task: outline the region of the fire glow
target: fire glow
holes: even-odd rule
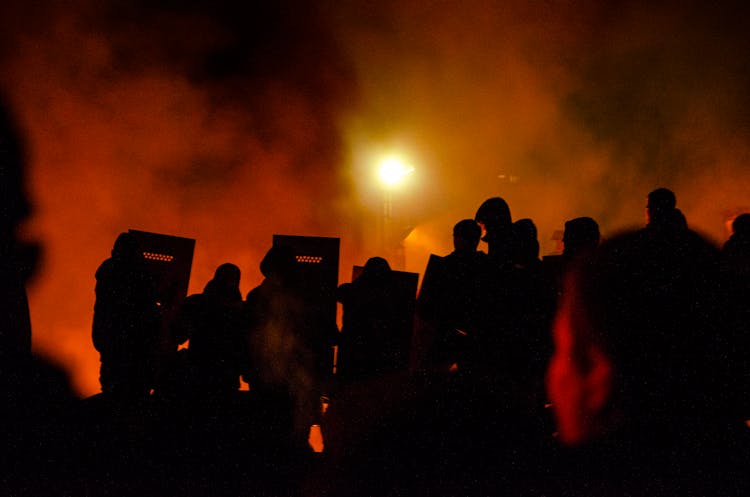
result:
[[[473,214],[483,199],[499,195],[508,201],[514,218],[531,217],[537,224],[543,255],[554,232],[572,217],[587,215],[598,220],[604,232],[642,223],[643,196],[656,186],[671,186],[691,226],[722,241],[725,218],[747,207],[750,130],[747,126],[750,41],[737,11],[666,2],[653,7],[619,4],[617,16],[603,4],[506,2],[500,7],[490,3],[384,2],[377,5],[285,2],[262,8],[241,3],[227,11],[199,2],[161,7],[138,3],[78,1],[47,5],[11,0],[0,5],[0,31],[6,50],[0,53],[2,85],[28,134],[30,190],[37,210],[29,228],[44,244],[46,257],[30,293],[35,349],[64,363],[82,396],[98,392],[98,358],[90,339],[95,269],[108,256],[117,233],[131,228],[197,239],[190,292],[199,292],[219,264],[230,261],[241,267],[243,294],[261,281],[258,265],[274,233],[342,237],[341,280],[347,280],[351,267],[377,254],[377,218],[382,210],[381,192],[359,188],[373,177],[357,168],[364,143],[408,144],[410,158],[419,157],[408,187],[393,193],[393,214],[420,228],[407,244],[407,271],[423,272],[428,252],[449,252],[452,224]],[[441,240],[426,248],[425,240]]]

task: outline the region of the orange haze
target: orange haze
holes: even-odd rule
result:
[[[258,262],[276,233],[342,237],[341,282],[349,279],[352,266],[379,252],[377,228],[383,193],[371,183],[372,162],[379,151],[394,148],[410,156],[416,170],[412,184],[393,194],[393,215],[406,234],[406,270],[422,272],[429,252],[449,253],[452,224],[473,214],[484,198],[500,195],[508,200],[514,218],[530,217],[537,223],[543,254],[555,250],[551,235],[571,217],[589,215],[599,221],[605,236],[619,227],[642,224],[645,193],[658,186],[672,187],[690,224],[719,242],[726,238],[725,218],[750,208],[748,170],[750,127],[750,44],[741,7],[712,9],[667,2],[649,8],[634,2],[417,2],[281,2],[271,5],[198,2],[172,3],[74,1],[58,6],[10,0],[0,7],[0,79],[28,134],[30,187],[37,210],[28,229],[45,243],[45,261],[30,292],[35,348],[66,365],[81,396],[98,392],[98,357],[90,342],[94,273],[118,233],[131,228],[197,238],[190,292],[199,292],[217,265],[230,260],[243,268],[243,294],[260,281]]]

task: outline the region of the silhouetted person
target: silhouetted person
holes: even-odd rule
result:
[[[719,279],[717,249],[693,233],[674,239],[655,239],[642,231],[626,233],[605,242],[593,256],[576,264],[566,279],[566,289],[554,323],[555,352],[549,368],[548,386],[557,421],[560,442],[575,449],[561,455],[561,467],[549,473],[561,486],[561,495],[741,495],[747,490],[747,436],[740,420],[732,418],[732,404],[736,401],[731,366],[734,347],[726,331],[718,293]]]
[[[402,339],[404,328],[402,308],[407,304],[399,301],[400,296],[395,287],[391,269],[387,261],[380,257],[372,257],[366,262],[360,275],[350,283],[341,284],[337,291],[337,299],[343,306],[342,326],[337,363],[337,375],[345,381],[379,376],[402,368],[405,364],[406,349]]]
[[[513,262],[516,267],[530,268],[539,265],[539,246],[537,229],[532,219],[525,218],[514,222],[512,226],[514,246],[513,253]]]
[[[738,401],[741,417],[750,418],[750,359],[745,359],[750,357],[750,334],[747,329],[750,318],[750,305],[748,305],[748,295],[750,295],[750,214],[745,213],[736,217],[732,224],[732,234],[722,247],[721,255],[724,284],[725,308],[730,324],[730,328],[736,336],[738,352],[744,359],[737,365],[737,374],[740,391]]]
[[[646,225],[654,224],[658,225],[669,221],[669,218],[676,207],[676,196],[672,191],[666,188],[659,188],[652,191],[647,195],[646,216]]]
[[[539,258],[539,246],[536,227],[532,219],[520,219],[512,224],[515,247],[513,261],[511,302],[515,319],[515,339],[511,341],[513,349],[510,356],[511,362],[506,369],[517,378],[518,388],[524,390],[527,398],[537,407],[544,406],[544,378],[547,364],[552,348],[549,332],[549,327],[554,312],[556,295]]]
[[[40,253],[40,245],[21,239],[19,229],[32,212],[31,202],[27,194],[25,143],[4,101],[0,97],[0,492],[6,495],[74,495],[80,493],[77,459],[71,457],[76,428],[71,422],[75,399],[64,371],[30,352],[32,334],[26,290],[26,285],[35,274]]]
[[[501,383],[497,378],[510,374],[508,363],[490,363],[499,354],[484,350],[496,343],[479,334],[478,327],[485,323],[481,315],[487,302],[482,284],[489,271],[486,266],[496,267],[483,252],[477,251],[481,232],[476,222],[468,218],[454,225],[454,252],[444,257],[431,257],[432,283],[420,290],[418,309],[423,324],[435,339],[433,362],[411,374],[396,375],[367,383],[363,389],[354,384],[340,391],[332,403],[326,418],[329,434],[326,440],[326,450],[331,472],[323,479],[331,487],[325,495],[523,495],[535,486],[545,464],[539,459],[550,439],[551,430],[542,428],[543,402],[539,401],[537,412],[530,411],[507,386],[510,382]],[[508,357],[526,351],[504,350]],[[508,329],[494,329],[489,331],[500,335]],[[531,367],[528,361],[523,364],[524,373]],[[478,366],[471,361],[488,361]],[[502,343],[518,343],[510,339]]]
[[[676,206],[676,196],[671,190],[664,188],[659,188],[652,191],[647,195],[646,216],[646,226],[643,230],[648,233],[653,237],[671,237],[677,234],[682,233],[688,229],[687,221],[684,215]]]
[[[110,257],[101,264],[96,273],[95,302],[92,335],[94,345],[101,358],[100,381],[103,393],[119,398],[147,397],[154,385],[159,329],[159,312],[155,283],[144,267],[142,252],[135,237],[128,233],[121,233],[116,240]]]
[[[600,239],[600,233],[598,223],[593,219],[589,217],[579,217],[566,222],[563,240],[564,246],[563,255],[566,259],[571,260],[578,254],[582,252],[591,252],[598,246]]]
[[[750,280],[750,213],[745,213],[737,216],[732,223],[732,234],[722,247],[722,256],[724,264],[734,272]]]
[[[239,267],[230,263],[224,263],[217,268],[213,277],[206,285],[202,293],[188,296],[180,308],[175,325],[176,334],[181,342],[189,339],[189,347],[187,351],[188,389],[200,395],[224,395],[238,390],[242,364],[246,358],[245,349],[246,345],[244,329],[242,298],[239,287],[241,273]]]
[[[17,364],[29,360],[31,355],[31,327],[25,283],[36,262],[36,249],[34,245],[22,242],[17,238],[17,229],[30,213],[30,207],[26,194],[24,176],[23,149],[19,136],[11,119],[0,103],[0,191],[3,207],[0,211],[0,279],[2,283],[0,290],[0,317],[2,321],[0,328],[0,368],[10,367],[10,375]],[[16,379],[5,374],[1,377],[15,383]]]
[[[418,299],[414,333],[416,338],[415,344],[421,368],[435,368],[446,371],[451,367],[465,367],[469,348],[473,348],[472,342],[476,341],[482,308],[483,284],[492,266],[486,253],[477,250],[481,235],[481,228],[477,222],[471,219],[463,219],[453,226],[453,252],[441,258],[433,258],[432,274],[426,277],[432,281],[424,281]]]
[[[472,344],[471,359],[467,362],[483,376],[493,382],[506,375],[501,373],[502,365],[507,363],[507,354],[512,353],[506,341],[513,338],[517,331],[517,317],[514,307],[514,289],[516,285],[513,260],[516,243],[509,207],[505,200],[499,197],[493,197],[484,201],[475,214],[475,220],[482,226],[484,233],[482,240],[488,244],[488,257],[490,264],[481,278],[482,295],[479,314],[481,321],[477,328],[476,338]]]
[[[292,250],[284,246],[272,246],[260,264],[261,273],[265,277],[261,284],[249,292],[246,298],[247,340],[250,360],[245,377],[250,386],[251,392],[269,397],[281,403],[288,402],[290,410],[286,412],[279,412],[279,420],[291,415],[293,434],[299,440],[306,440],[309,428],[319,415],[322,384],[331,367],[326,361],[334,336],[319,323],[315,310],[301,292],[296,259]]]

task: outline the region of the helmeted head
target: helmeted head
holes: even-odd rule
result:
[[[261,262],[260,269],[264,277],[277,280],[288,282],[292,280],[297,268],[297,262],[293,251],[290,247],[282,245],[274,245],[268,251]]]

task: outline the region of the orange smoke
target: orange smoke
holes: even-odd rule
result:
[[[542,255],[555,249],[550,237],[570,218],[586,215],[598,220],[605,236],[621,226],[642,224],[645,193],[661,185],[673,188],[690,224],[722,242],[726,215],[748,206],[750,131],[747,125],[750,43],[739,7],[718,9],[674,2],[640,6],[633,2],[344,2],[275,2],[269,5],[198,2],[160,6],[149,3],[75,1],[56,6],[10,0],[0,6],[0,63],[2,82],[26,128],[31,152],[30,173],[36,212],[31,229],[44,241],[46,260],[30,293],[35,347],[56,357],[70,368],[77,390],[86,396],[97,391],[98,358],[90,340],[94,274],[119,232],[131,228],[197,239],[190,292],[199,291],[220,263],[229,261],[241,266],[243,294],[259,282],[258,263],[275,233],[342,237],[340,280],[348,280],[351,267],[378,253],[377,226],[383,199],[363,182],[370,181],[362,149],[395,146],[412,151],[417,158],[414,185],[393,195],[393,216],[406,227],[419,226],[417,244],[407,241],[407,270],[423,272],[427,252],[449,252],[452,225],[472,216],[483,199],[500,195],[508,201],[514,218],[531,217],[538,226]],[[431,250],[423,241],[440,240]]]
[[[12,21],[3,32],[16,47],[2,59],[4,85],[29,135],[31,191],[37,211],[29,229],[44,242],[45,260],[30,294],[35,349],[60,360],[71,372],[75,388],[84,396],[98,392],[98,360],[90,336],[94,297],[94,272],[108,255],[117,234],[130,228],[197,239],[190,292],[200,292],[219,264],[229,261],[241,266],[243,294],[260,282],[259,261],[271,244],[273,233],[340,236],[347,221],[337,207],[346,198],[345,179],[336,171],[342,154],[336,116],[353,101],[354,87],[347,69],[314,11],[298,20],[289,16],[288,6],[258,7],[257,12],[215,12],[209,7],[171,12],[167,9],[81,2],[63,8],[47,7],[33,14],[18,1],[3,6],[0,18]],[[234,25],[241,14],[250,16],[246,24]]]

